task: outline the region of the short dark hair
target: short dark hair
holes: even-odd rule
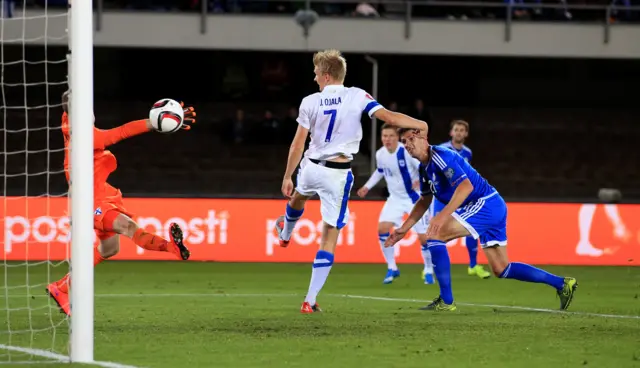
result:
[[[69,109],[69,100],[70,90],[66,90],[62,95],[61,103],[62,105],[63,111],[68,113]]]
[[[388,123],[384,123],[381,128],[381,131],[385,130],[390,129],[396,130],[396,128],[392,125]]]
[[[450,129],[457,125],[461,125],[464,126],[466,131],[469,132],[469,124],[467,121],[459,119],[455,119],[457,120],[453,120],[450,125]]]
[[[397,132],[400,137],[407,132],[412,131],[417,134],[419,133],[419,131],[414,129],[408,128],[399,128],[398,127]]]

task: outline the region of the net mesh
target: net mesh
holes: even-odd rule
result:
[[[67,30],[68,12],[65,4],[56,9],[48,4],[54,3],[46,0],[38,7],[31,7],[27,1],[13,4],[13,0],[1,1],[0,22],[0,81],[2,126],[1,189],[3,194],[1,208],[3,261],[0,276],[0,296],[5,298],[0,303],[0,363],[43,362],[50,358],[37,351],[49,351],[67,355],[68,329],[67,319],[45,293],[46,285],[64,275],[68,270],[69,221],[67,215],[67,187],[63,169],[64,147],[60,129],[61,95],[67,87]]]

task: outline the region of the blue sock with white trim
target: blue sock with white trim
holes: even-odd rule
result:
[[[527,264],[516,262],[511,262],[500,275],[500,278],[505,278],[528,282],[539,283],[543,283],[558,289],[562,289],[564,284],[564,278]]]
[[[313,263],[312,274],[308,292],[305,301],[309,303],[311,306],[315,305],[317,296],[326,282],[334,261],[334,256],[333,254],[323,250],[319,250],[317,253]]]
[[[388,233],[379,234],[379,241],[385,260],[387,263],[387,268],[394,271],[398,270],[397,265],[395,259],[395,246],[385,247],[384,244],[389,237],[390,233],[386,232]]]
[[[427,240],[427,246],[431,254],[433,264],[434,268],[434,272],[438,282],[440,290],[440,296],[446,304],[452,304],[454,299],[453,298],[451,282],[450,259],[446,245],[443,241],[437,240]]]
[[[465,238],[465,244],[467,248],[469,256],[469,266],[470,268],[474,268],[477,264],[478,244],[477,240],[472,237],[474,236],[469,236]]]
[[[285,215],[284,228],[282,232],[282,239],[287,241],[290,240],[293,231],[297,222],[302,216],[304,209],[298,210],[293,208],[287,203]]]

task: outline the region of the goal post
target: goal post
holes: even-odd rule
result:
[[[71,275],[70,300],[72,312],[70,330],[70,358],[72,362],[85,363],[93,362],[94,330],[94,280],[93,257],[93,178],[93,24],[92,1],[77,0],[69,2],[70,6],[68,27],[70,56],[69,71],[70,93],[69,114],[71,129],[70,169],[71,233],[71,261],[70,265]]]

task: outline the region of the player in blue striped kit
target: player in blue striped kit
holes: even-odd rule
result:
[[[447,205],[430,220],[427,236],[435,273],[440,289],[440,295],[430,304],[420,309],[442,311],[456,311],[451,284],[450,263],[446,242],[460,237],[472,235],[475,239],[479,239],[492,271],[498,278],[507,278],[522,281],[547,284],[555,289],[560,299],[560,310],[566,310],[570,305],[578,284],[575,278],[557,276],[527,264],[509,261],[506,253],[507,235],[506,231],[507,207],[499,193],[465,160],[456,152],[440,146],[430,146],[427,139],[427,126],[417,132],[412,125],[395,124],[401,128],[413,128],[399,130],[401,141],[409,153],[421,162],[420,169],[422,196],[403,225],[392,233],[384,245],[391,246],[404,237],[410,228],[422,219],[430,204],[431,195]]]
[[[448,148],[458,153],[464,159],[469,163],[472,158],[472,150],[464,144],[465,140],[469,133],[469,123],[463,120],[455,120],[451,122],[450,131],[451,140],[441,144],[440,146]],[[471,236],[466,236],[464,241],[468,251],[469,257],[468,275],[473,276],[477,276],[483,279],[489,278],[491,274],[487,271],[481,265],[477,264],[478,241]],[[431,216],[434,216],[444,208],[444,204],[434,198],[429,209]]]

